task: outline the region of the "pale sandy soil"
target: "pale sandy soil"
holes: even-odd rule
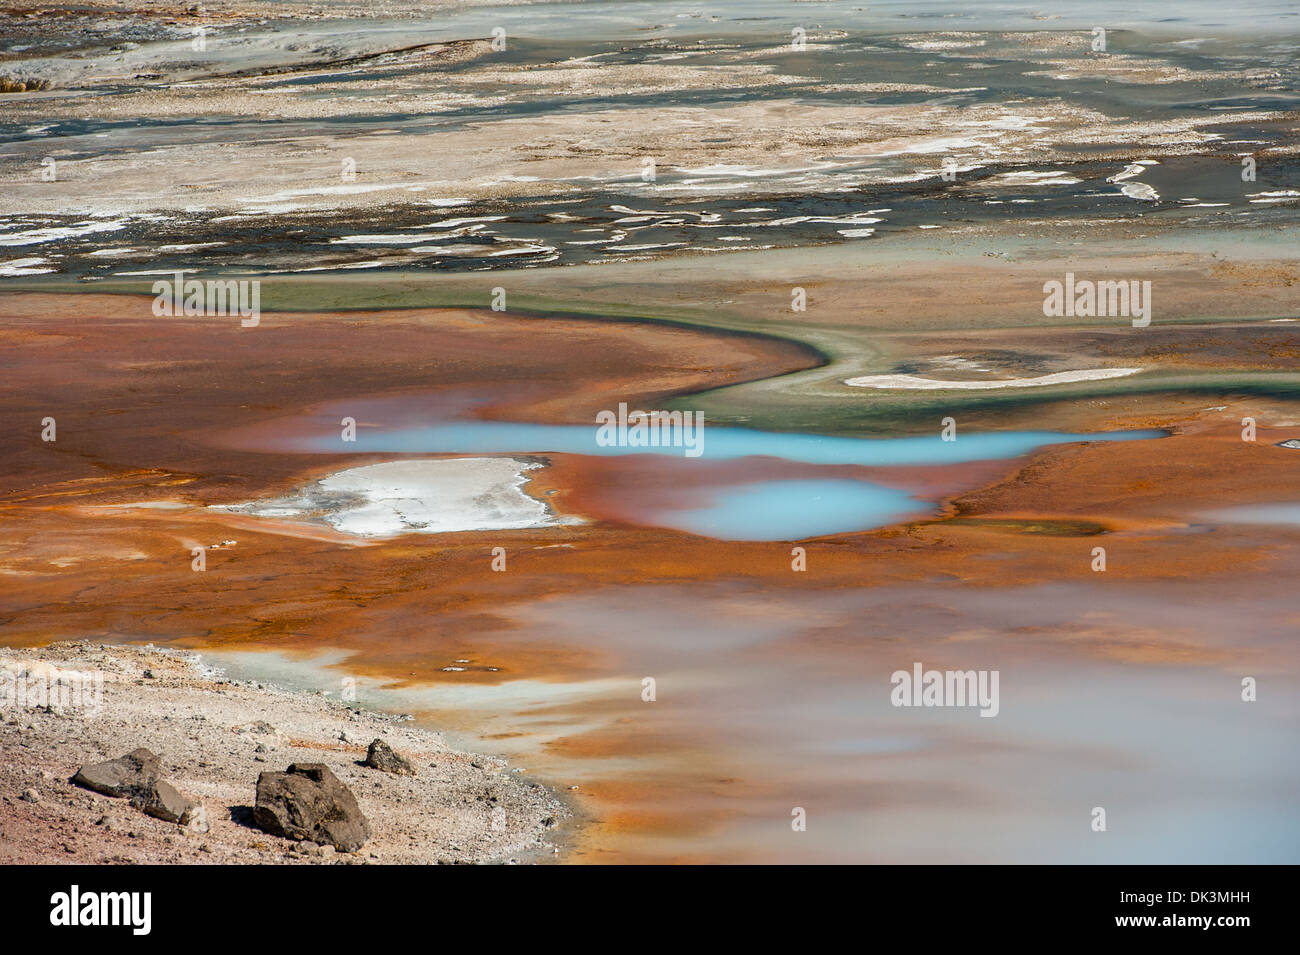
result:
[[[149,648],[66,643],[33,650],[0,650],[0,663],[51,664],[59,669],[103,674],[103,698],[97,714],[75,705],[58,712],[0,702],[0,864],[62,863],[480,863],[547,859],[560,851],[549,840],[570,813],[551,791],[496,759],[450,750],[437,735],[390,716],[356,712],[336,699],[290,692],[258,684],[228,682],[184,655]],[[245,822],[259,772],[282,769],[294,762],[324,762],[352,790],[371,826],[372,838],[358,853],[344,854],[267,835]],[[143,745],[161,756],[167,779],[203,807],[208,831],[195,824],[185,827],[148,817],[125,802],[70,785],[69,779],[83,763],[114,758]],[[395,776],[359,764],[374,738],[382,738],[417,767],[416,777]]]

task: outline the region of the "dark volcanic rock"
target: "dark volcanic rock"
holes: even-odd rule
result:
[[[150,816],[182,825],[187,825],[190,821],[196,805],[168,782],[160,780],[154,784],[152,791],[142,804],[143,811]]]
[[[374,768],[397,775],[416,776],[415,767],[407,760],[395,752],[387,743],[380,739],[375,739],[369,747],[365,765]]]
[[[139,797],[147,799],[161,776],[161,765],[157,755],[145,748],[139,748],[119,758],[83,766],[71,780],[75,784],[109,796],[120,797]]]
[[[333,845],[338,851],[351,852],[361,847],[370,835],[369,826],[350,789],[322,763],[294,763],[284,772],[264,772],[259,775],[253,817],[254,824],[270,834],[297,840],[308,840],[324,845]]]

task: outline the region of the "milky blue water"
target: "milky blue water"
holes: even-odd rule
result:
[[[798,540],[832,534],[853,532],[888,525],[906,514],[924,510],[927,505],[903,491],[864,481],[836,479],[770,481],[719,489],[695,506],[660,511],[656,524],[722,540]]]
[[[938,435],[885,439],[870,439],[707,426],[691,433],[683,446],[659,447],[601,446],[596,426],[566,426],[488,421],[460,421],[382,431],[359,428],[355,442],[343,442],[336,428],[288,442],[295,450],[446,454],[530,454],[561,453],[599,456],[650,454],[678,458],[682,469],[698,467],[697,462],[732,461],[749,457],[777,458],[809,465],[934,466],[1019,457],[1042,446],[1079,441],[1125,441],[1158,438],[1165,432],[1154,430],[1087,434],[1035,431],[958,434],[955,440],[945,441]],[[728,485],[701,487],[685,493],[685,502],[638,514],[638,518],[658,526],[725,540],[791,541],[826,535],[875,529],[930,510],[933,505],[898,489],[838,475],[834,478],[738,482]],[[699,456],[686,456],[691,443],[700,449]]]
[[[1272,525],[1286,524],[1291,525],[1300,525],[1300,503],[1279,503],[1263,505],[1252,505],[1220,510],[1210,515],[1213,519],[1226,523],[1256,523]]]
[[[1018,457],[1042,446],[1081,441],[1126,441],[1163,437],[1165,431],[1149,430],[1085,434],[1044,431],[1016,431],[957,434],[955,440],[943,441],[936,423],[935,435],[877,439],[763,431],[741,428],[705,426],[701,429],[700,455],[687,457],[685,447],[600,446],[596,426],[558,425],[489,421],[459,421],[382,431],[358,428],[355,442],[343,442],[338,428],[288,441],[295,450],[322,452],[367,452],[461,454],[561,453],[591,455],[659,454],[680,457],[687,461],[726,461],[751,456],[775,457],[812,465],[910,466],[955,464]]]

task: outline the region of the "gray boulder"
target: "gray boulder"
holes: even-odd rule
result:
[[[138,797],[147,799],[162,774],[159,757],[148,749],[139,748],[119,758],[83,766],[71,780],[74,784],[108,796],[129,798]]]
[[[307,840],[345,852],[353,852],[360,848],[370,836],[369,826],[351,791],[326,765],[319,763],[294,763],[284,772],[264,772],[259,775],[253,817],[254,825],[270,834],[299,841]]]
[[[416,776],[416,769],[408,760],[398,754],[385,742],[381,739],[375,739],[370,744],[365,762],[367,766],[398,775]]]

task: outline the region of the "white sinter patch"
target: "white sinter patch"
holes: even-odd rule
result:
[[[434,533],[536,527],[559,523],[544,503],[529,496],[521,489],[528,479],[525,472],[541,465],[506,457],[408,460],[387,462],[340,471],[289,496],[223,507],[227,510],[268,518],[324,521],[343,533],[361,537],[391,537],[409,533]]]
[[[952,381],[901,374],[862,376],[845,380],[845,384],[854,387],[885,389],[935,390],[959,389],[964,390],[987,390],[1007,388],[1039,387],[1083,381],[1101,380],[1126,376],[1140,372],[1141,368],[1108,368],[1060,372],[1032,378],[1019,378],[977,381],[965,380]]]

